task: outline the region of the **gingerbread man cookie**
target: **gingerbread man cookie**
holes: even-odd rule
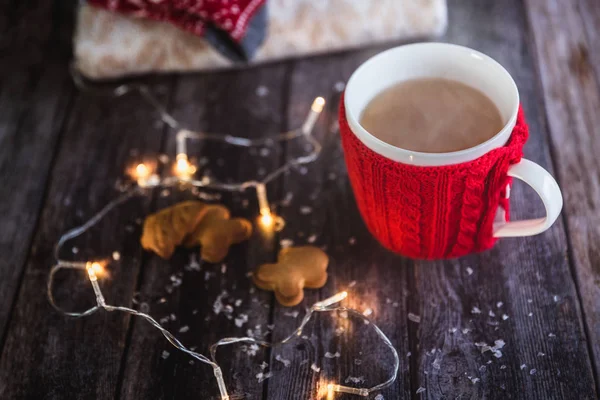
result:
[[[291,247],[282,249],[279,253],[277,263],[273,264],[262,264],[253,275],[253,279],[256,285],[261,289],[274,291],[276,298],[281,305],[288,306],[294,306],[298,304],[303,300],[304,294],[303,288],[310,288],[315,289],[323,287],[327,280],[327,276],[328,256],[321,249],[311,246],[303,246],[299,247]]]
[[[231,245],[240,242],[249,238],[252,232],[252,226],[250,222],[244,219],[230,219],[230,214],[226,207],[218,205],[210,205],[197,201],[186,201],[160,211],[147,217],[144,223],[143,232],[141,239],[141,243],[144,249],[153,251],[161,257],[166,259],[171,257],[176,247],[183,243],[189,247],[201,244],[201,256],[203,260],[214,263],[222,261],[226,256]]]

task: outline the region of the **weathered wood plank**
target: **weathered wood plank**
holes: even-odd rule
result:
[[[17,2],[4,2],[0,11],[3,20],[0,37],[0,73],[3,78],[0,83],[0,180],[3,194],[0,198],[0,253],[4,255],[0,260],[0,351],[3,343],[5,331],[20,281],[43,199],[49,171],[64,119],[68,113],[73,92],[68,76],[66,53],[71,41],[60,40],[60,36],[71,29],[71,23],[65,12],[59,12],[53,2]]]
[[[291,129],[301,124],[314,98],[320,94],[330,101],[314,132],[324,146],[320,160],[285,176],[284,197],[292,200],[281,208],[281,213],[288,223],[281,235],[284,244],[290,240],[296,245],[311,243],[324,248],[330,257],[329,278],[326,288],[319,290],[306,290],[304,303],[292,309],[275,304],[273,340],[280,340],[291,333],[301,320],[305,308],[317,301],[347,289],[351,295],[345,304],[360,310],[370,308],[374,310],[373,319],[389,336],[401,355],[402,361],[398,381],[382,394],[388,399],[409,398],[410,380],[405,356],[408,351],[407,310],[406,298],[407,290],[406,274],[410,261],[398,258],[381,248],[368,233],[359,216],[347,178],[337,127],[337,111],[340,89],[358,65],[383,48],[379,48],[295,62],[291,83],[288,116]],[[324,314],[318,317],[307,331],[308,340],[299,340],[294,343],[273,349],[270,363],[273,376],[268,383],[268,399],[280,399],[318,398],[328,383],[334,381],[353,386],[372,386],[385,380],[390,374],[391,356],[368,326],[359,321]],[[288,146],[287,158],[295,157],[305,151],[305,143],[300,141]],[[290,360],[289,367],[276,359]],[[349,377],[365,381],[352,383]],[[321,372],[310,369],[313,363]],[[340,400],[351,397],[337,395]]]
[[[598,2],[591,1],[569,2],[528,0],[526,3],[542,85],[543,101],[547,110],[548,127],[553,146],[557,172],[565,200],[564,213],[571,246],[571,260],[576,276],[588,333],[589,344],[595,361],[597,391],[600,380],[600,304],[600,201],[600,164],[597,156],[600,152],[600,136],[598,132],[600,121],[600,59],[598,53],[598,39],[600,35],[600,8]]]
[[[267,235],[255,225],[256,230],[250,241],[233,247],[223,265],[201,264],[201,271],[186,270],[191,251],[180,251],[170,260],[160,260],[157,256],[148,254],[140,290],[142,299],[151,299],[152,314],[161,317],[173,314],[178,319],[167,324],[176,332],[186,326],[190,330],[176,334],[184,343],[208,355],[208,346],[223,337],[246,335],[247,330],[267,332],[270,309],[270,296],[266,293],[256,291],[247,275],[255,266],[272,258],[274,250],[274,235]],[[287,76],[285,64],[276,64],[264,68],[199,76],[193,75],[180,77],[173,104],[174,114],[185,126],[204,131],[256,138],[277,133],[285,126],[282,118]],[[131,345],[127,355],[121,399],[153,398],[212,398],[218,393],[211,368],[196,362],[190,366],[190,358],[174,350],[155,329],[143,322],[135,322],[131,338]],[[241,181],[260,178],[280,164],[282,155],[279,144],[265,148],[243,149],[216,143],[189,142],[191,153],[208,162],[200,171],[223,181]],[[220,349],[218,356],[230,393],[242,394],[249,399],[261,399],[264,384],[256,378],[266,354],[262,349],[253,355],[241,350],[241,345]],[[254,190],[232,195],[224,193],[219,202],[231,208],[233,216],[241,216],[256,222],[258,207]],[[191,194],[179,193],[159,200],[158,209],[173,204],[176,199],[191,199]],[[165,293],[165,285],[170,284],[170,276],[180,277],[183,282],[172,294]],[[170,155],[175,153],[175,134],[168,137],[167,150]],[[278,184],[268,186],[272,199],[277,198]],[[231,312],[217,304],[221,301],[224,307],[231,306]],[[156,304],[162,297],[168,301],[163,304]],[[163,352],[170,355],[163,360]]]
[[[492,251],[447,262],[418,262],[415,275],[416,293],[420,301],[419,349],[419,385],[426,389],[424,396],[428,398],[518,398],[522,399],[573,398],[596,398],[592,373],[575,285],[569,269],[566,238],[563,224],[559,221],[545,234],[529,238],[502,239]],[[520,89],[522,103],[528,117],[531,133],[524,155],[552,171],[544,123],[545,114],[537,87],[536,73],[531,55],[534,51],[530,46],[523,6],[520,1],[481,1],[477,2],[449,2],[450,28],[445,40],[478,49],[492,56],[505,66],[514,77]],[[541,205],[534,192],[517,182],[511,195],[511,213],[514,219],[530,218],[540,215]],[[491,351],[482,352],[481,342],[493,346],[499,339],[506,344],[496,358]]]
[[[123,314],[100,312],[87,318],[76,320],[63,317],[51,308],[45,293],[48,270],[54,261],[53,246],[64,231],[81,224],[117,195],[115,181],[122,176],[134,148],[141,154],[158,151],[163,133],[163,124],[157,124],[154,109],[133,96],[117,99],[99,99],[78,93],[59,148],[40,222],[27,263],[24,279],[8,330],[6,342],[0,364],[0,398],[30,399],[76,397],[80,399],[106,399],[114,397],[129,318]],[[70,242],[61,256],[68,259],[110,259],[114,251],[120,252],[120,260],[109,262],[110,277],[102,280],[107,302],[115,304],[130,304],[139,270],[141,255],[138,244],[139,228],[134,221],[148,211],[148,199],[133,200],[114,210],[89,233]],[[91,288],[86,278],[77,273],[60,275],[55,294],[64,307],[80,309],[92,303]],[[168,93],[169,87],[164,79],[151,86],[153,90],[160,91],[162,99]]]

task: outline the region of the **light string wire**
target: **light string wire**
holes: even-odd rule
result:
[[[235,337],[223,338],[210,347],[211,359],[188,348],[149,314],[128,307],[108,305],[98,282],[105,273],[103,262],[65,260],[60,258],[60,251],[66,242],[81,235],[89,230],[104,218],[111,210],[135,196],[145,194],[147,188],[170,187],[182,184],[199,188],[230,191],[244,191],[249,188],[255,188],[263,225],[281,229],[283,225],[283,219],[272,217],[266,191],[266,184],[291,168],[312,162],[317,158],[321,150],[321,145],[311,134],[315,124],[326,102],[320,97],[316,98],[301,128],[265,138],[253,139],[224,135],[212,134],[181,129],[179,124],[150,92],[146,85],[121,85],[110,89],[91,86],[72,68],[71,73],[76,86],[84,92],[96,95],[118,97],[136,90],[156,109],[165,123],[172,128],[179,130],[176,137],[177,155],[174,170],[176,176],[161,178],[151,172],[146,164],[139,164],[135,169],[133,175],[137,180],[138,185],[128,190],[109,203],[82,225],[66,232],[59,238],[54,251],[57,262],[50,270],[47,285],[47,296],[52,307],[63,315],[78,318],[88,316],[101,309],[111,312],[116,311],[143,318],[160,331],[171,345],[199,361],[212,367],[222,400],[230,400],[221,369],[216,360],[218,347],[238,343],[252,343],[265,347],[272,347],[285,344],[301,336],[306,325],[316,313],[327,312],[345,312],[361,319],[372,327],[379,337],[389,349],[393,357],[393,371],[390,377],[384,382],[369,388],[357,388],[331,383],[327,384],[327,399],[332,399],[335,392],[352,394],[366,397],[391,385],[396,380],[399,367],[399,356],[388,337],[368,318],[357,310],[336,305],[347,297],[347,292],[341,292],[331,297],[316,303],[310,308],[297,329],[287,337],[278,342],[268,342],[250,337]],[[186,140],[213,140],[244,147],[258,146],[276,142],[288,141],[300,137],[304,138],[312,145],[312,151],[307,155],[293,159],[269,174],[263,180],[226,184],[206,179],[198,180],[191,178],[197,169],[189,161]],[[85,271],[96,297],[96,304],[89,309],[79,312],[67,311],[57,304],[53,291],[56,273],[64,269]]]

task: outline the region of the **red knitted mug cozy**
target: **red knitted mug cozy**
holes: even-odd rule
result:
[[[508,221],[509,202],[505,190],[512,182],[507,173],[509,166],[521,160],[523,147],[528,137],[528,129],[522,109],[519,110],[515,128],[505,146],[495,149],[472,161],[458,164],[441,166],[415,166],[393,161],[369,149],[352,132],[347,122],[342,96],[339,112],[339,124],[349,177],[360,212],[369,230],[383,246],[393,251],[412,258],[425,259],[453,258],[488,249],[493,246],[496,240],[492,234],[493,224],[498,206],[503,206]]]

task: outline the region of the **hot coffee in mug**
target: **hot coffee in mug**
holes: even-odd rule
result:
[[[510,74],[498,63],[486,55],[465,47],[440,43],[422,43],[398,47],[379,54],[368,60],[355,71],[348,82],[340,108],[340,130],[349,177],[362,217],[371,233],[387,248],[410,257],[431,259],[456,257],[490,248],[498,237],[527,236],[543,232],[555,222],[562,207],[561,192],[553,177],[540,166],[522,157],[522,149],[528,135],[528,128],[520,104],[518,89]],[[532,187],[542,199],[546,213],[545,217],[522,221],[510,221],[508,217],[511,178],[520,179]]]

